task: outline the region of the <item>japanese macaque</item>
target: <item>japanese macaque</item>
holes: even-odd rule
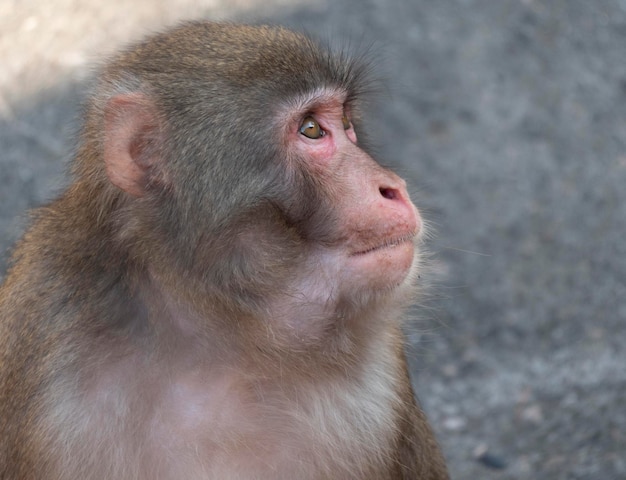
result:
[[[302,35],[279,27],[193,22],[156,35],[119,53],[102,72],[85,112],[85,122],[72,168],[73,183],[56,200],[34,212],[33,223],[15,249],[7,278],[0,291],[0,478],[7,480],[135,479],[139,480],[324,479],[447,479],[446,467],[431,430],[414,397],[405,363],[401,316],[413,296],[422,223],[401,179],[375,162],[359,140],[367,67],[341,53],[335,54]]]

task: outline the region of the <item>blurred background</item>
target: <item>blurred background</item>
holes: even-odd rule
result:
[[[0,273],[5,271],[10,248],[27,223],[26,210],[51,199],[64,183],[64,169],[71,155],[81,102],[94,66],[120,45],[185,18],[211,18],[287,24],[336,45],[371,45],[385,86],[369,117],[370,135],[376,139],[379,159],[407,178],[414,198],[435,234],[428,244],[432,255],[429,297],[411,313],[416,318],[409,330],[412,378],[445,452],[453,479],[626,479],[626,139],[626,0],[315,0],[175,0],[106,0],[0,0]]]

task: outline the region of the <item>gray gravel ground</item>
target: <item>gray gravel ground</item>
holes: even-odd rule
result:
[[[387,88],[369,124],[379,142],[380,157],[410,180],[416,201],[437,232],[430,244],[433,255],[432,296],[425,308],[416,308],[417,326],[411,329],[413,373],[420,395],[438,433],[454,479],[626,479],[626,241],[626,0],[422,0],[214,1],[86,0],[31,1],[1,0],[0,11],[0,271],[4,271],[9,248],[25,226],[25,210],[50,198],[62,185],[63,165],[72,150],[71,136],[91,63],[122,43],[181,18],[198,17],[252,19],[263,18],[301,28],[338,43],[373,44]]]

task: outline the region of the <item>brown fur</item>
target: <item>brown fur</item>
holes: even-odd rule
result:
[[[159,34],[122,52],[107,65],[86,110],[85,126],[73,168],[74,182],[57,200],[35,212],[33,224],[16,247],[8,275],[0,290],[0,477],[4,479],[294,479],[447,479],[446,467],[431,430],[414,397],[404,357],[400,315],[412,296],[418,258],[406,256],[420,221],[399,178],[376,164],[357,141],[365,67],[342,56],[331,54],[302,35],[280,28],[196,22]],[[303,140],[296,127],[310,113],[332,124],[343,111],[350,113],[356,134],[330,135],[319,141]]]

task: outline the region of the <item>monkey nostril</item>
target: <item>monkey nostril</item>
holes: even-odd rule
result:
[[[397,193],[395,189],[389,188],[385,188],[381,187],[380,189],[379,187],[379,191],[382,196],[387,199],[393,200],[397,198]]]

